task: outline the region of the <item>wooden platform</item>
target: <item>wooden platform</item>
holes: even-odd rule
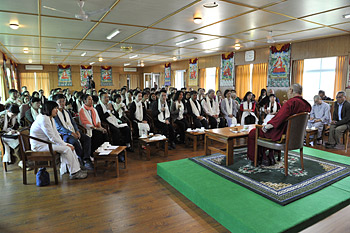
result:
[[[22,185],[22,174],[20,169],[14,165],[7,166],[9,171],[5,174],[1,166],[0,191],[0,232],[64,232],[140,232],[229,232],[225,228],[156,175],[156,163],[203,155],[203,151],[192,152],[192,148],[187,148],[183,145],[177,145],[176,150],[170,150],[167,158],[161,154],[153,156],[151,161],[140,160],[137,153],[128,153],[128,167],[119,178],[115,178],[115,170],[94,177],[92,172],[86,180],[69,180],[68,175],[64,175],[59,184],[40,188],[35,186],[35,177],[32,172],[28,172],[28,185]],[[350,227],[348,219],[350,215],[350,205],[304,231],[305,232],[346,232]],[[335,153],[344,154],[344,150],[327,150]],[[53,184],[53,176],[50,170],[51,181]],[[325,147],[315,146],[320,149]]]

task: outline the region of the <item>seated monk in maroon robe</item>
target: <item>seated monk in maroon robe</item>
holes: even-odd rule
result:
[[[311,105],[305,100],[301,97],[302,91],[302,86],[298,84],[293,84],[289,89],[287,93],[288,97],[288,102],[284,103],[282,107],[276,115],[261,129],[259,129],[259,137],[270,139],[273,141],[278,141],[281,139],[282,135],[286,133],[287,125],[286,119],[291,116],[298,113],[311,111]],[[254,162],[255,146],[255,136],[256,128],[250,131],[248,138],[248,148],[247,155],[250,160]],[[273,165],[275,162],[273,152],[270,151],[269,160],[262,164],[266,165]],[[266,160],[265,153],[266,149],[262,147],[261,151],[259,148],[259,159],[262,155]],[[269,164],[265,164],[266,162]]]

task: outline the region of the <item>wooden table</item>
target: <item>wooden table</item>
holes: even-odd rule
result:
[[[234,148],[240,148],[245,147],[248,145],[246,144],[240,144],[234,145],[234,140],[237,139],[244,138],[248,138],[249,131],[234,133],[230,130],[238,131],[244,128],[242,127],[244,126],[239,126],[237,127],[230,127],[214,129],[206,130],[205,133],[205,155],[209,155],[211,151],[227,155],[226,156],[226,166],[232,165],[234,161]],[[219,142],[225,144],[225,150],[223,150],[219,148],[214,147],[211,145],[213,141]],[[255,125],[250,125],[251,128],[255,128]]]
[[[186,131],[185,136],[186,134],[186,140],[185,140],[187,145],[189,146],[190,142],[189,138],[190,139],[192,139],[193,143],[193,151],[197,151],[198,144],[199,138],[200,136],[205,135],[205,132],[190,132]]]
[[[116,166],[117,178],[119,175],[119,164],[118,155],[124,151],[125,160],[124,164],[124,168],[128,167],[127,166],[127,155],[126,146],[119,146],[117,149],[113,150],[110,154],[106,155],[99,155],[99,152],[94,152],[94,174],[96,177],[97,165],[98,161],[111,162],[115,162]],[[104,165],[104,169],[108,169],[112,166],[110,166],[105,167]]]
[[[312,136],[314,136],[313,139],[313,145],[315,146],[316,144],[318,129],[306,129],[306,146],[310,146],[310,136],[314,135]]]
[[[139,154],[141,159],[144,150],[143,150],[142,146],[144,146],[146,148],[145,153],[146,151],[146,156],[147,160],[150,160],[151,150],[151,145],[153,144],[157,144],[158,149],[159,148],[159,144],[160,142],[164,142],[164,156],[167,157],[168,155],[168,138],[166,138],[159,140],[150,140],[151,137],[147,137],[149,138],[139,138]]]

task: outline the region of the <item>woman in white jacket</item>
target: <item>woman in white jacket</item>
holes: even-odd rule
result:
[[[61,172],[67,165],[70,175],[70,179],[83,179],[87,177],[87,173],[81,170],[79,161],[77,156],[74,150],[74,146],[63,141],[58,132],[56,126],[54,119],[58,112],[58,104],[52,101],[47,101],[43,106],[41,113],[36,119],[32,125],[30,131],[30,136],[32,136],[52,143],[52,147],[54,151],[60,153],[61,163]],[[48,151],[49,149],[47,144],[31,139],[30,141],[32,151]]]

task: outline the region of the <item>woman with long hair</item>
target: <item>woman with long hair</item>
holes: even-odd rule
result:
[[[187,114],[187,110],[186,105],[184,101],[184,93],[181,91],[177,91],[172,102],[170,111],[171,113],[171,117],[174,121],[174,123],[178,126],[179,130],[180,138],[180,143],[184,144],[185,140],[185,132],[189,126],[189,124],[184,115]]]
[[[258,123],[258,119],[255,114],[254,112],[256,107],[256,103],[252,100],[253,94],[253,93],[249,91],[249,92],[246,93],[240,106],[240,109],[242,113],[241,121],[241,125],[251,124],[256,124]],[[253,122],[254,120],[250,120],[249,122],[245,122],[247,117],[252,119],[253,116],[255,119],[255,123]]]

